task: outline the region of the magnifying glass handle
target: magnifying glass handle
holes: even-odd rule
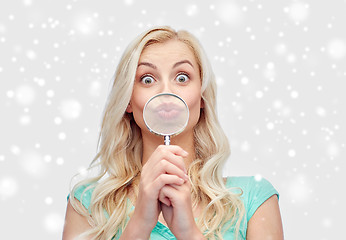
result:
[[[164,144],[166,145],[170,145],[170,136],[169,135],[165,135],[164,138]]]

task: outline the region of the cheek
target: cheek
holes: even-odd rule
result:
[[[150,93],[147,93],[147,91],[144,91],[139,88],[135,85],[132,93],[131,102],[131,106],[134,112],[134,114],[139,115],[137,114],[142,114],[143,109],[146,103],[149,99],[151,97]]]
[[[138,126],[142,127],[143,123],[144,125],[143,116],[143,109],[146,102],[145,99],[141,98],[139,94],[134,93],[134,97],[131,98],[131,103],[130,103],[134,119]]]
[[[201,95],[199,94],[194,95],[196,96],[187,96],[185,100],[189,108],[190,116],[189,122],[191,122],[191,124],[196,124],[198,121],[200,116],[201,102]]]

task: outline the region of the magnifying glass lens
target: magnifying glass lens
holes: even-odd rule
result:
[[[188,107],[184,100],[178,96],[174,94],[168,93],[162,93],[155,96],[148,100],[144,108],[143,113],[143,117],[146,125],[149,130],[154,133],[165,137],[168,136],[170,137],[178,134],[184,130],[187,124],[189,116],[189,112]]]

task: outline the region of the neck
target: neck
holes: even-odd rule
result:
[[[189,153],[188,157],[186,158],[185,159],[185,164],[186,168],[188,168],[191,162],[194,161],[195,157],[195,149],[194,144],[193,133],[192,131],[190,132],[184,132],[176,136],[170,138],[170,145],[177,145],[179,146],[187,152]],[[155,135],[153,133],[147,132],[142,131],[143,147],[143,152],[142,165],[143,165],[147,162],[149,158],[158,146],[164,144],[164,137]]]

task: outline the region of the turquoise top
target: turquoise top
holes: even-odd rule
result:
[[[226,188],[238,188],[242,189],[243,193],[241,196],[241,200],[243,201],[245,208],[245,215],[246,223],[244,220],[244,224],[241,224],[240,231],[240,235],[238,239],[246,239],[247,223],[261,204],[265,202],[269,198],[274,195],[280,196],[279,195],[275,188],[267,180],[262,178],[259,180],[252,177],[227,177]],[[169,228],[158,221],[151,234],[151,240],[174,240],[176,239],[169,229]],[[75,191],[75,196],[83,205],[87,209],[89,209],[91,197],[94,188],[86,189],[87,186],[82,186]],[[229,240],[234,240],[234,229],[235,228],[231,227],[223,234],[223,238]],[[237,191],[236,189],[231,191]],[[118,239],[118,237],[114,239]]]

